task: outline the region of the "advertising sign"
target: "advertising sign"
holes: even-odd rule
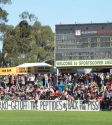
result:
[[[66,61],[56,61],[56,67],[60,67],[71,66],[107,66],[112,65],[112,59],[108,59],[110,60],[80,60]]]
[[[10,67],[12,68],[0,68],[0,75],[5,75],[12,74],[16,74],[16,68],[14,67]]]
[[[16,72],[17,74],[21,74],[34,73],[34,67],[16,67]]]

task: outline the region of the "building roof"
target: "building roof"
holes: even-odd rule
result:
[[[53,65],[51,65],[43,62],[41,63],[25,63],[18,66],[16,67],[27,67],[40,66],[44,66],[48,67]]]

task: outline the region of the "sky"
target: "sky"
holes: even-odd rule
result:
[[[15,26],[21,21],[19,17],[19,16],[22,12],[26,11],[33,14],[37,17],[38,17],[38,21],[41,22],[42,25],[49,25],[52,29],[54,33],[55,31],[55,25],[58,24],[74,24],[75,22],[78,23],[91,23],[91,20],[93,23],[108,22],[112,22],[112,0],[12,0],[12,4],[3,6],[3,10],[4,8],[9,14],[8,18],[9,20],[7,24]],[[0,45],[0,50],[2,47],[2,42]]]
[[[19,17],[19,16],[22,12],[26,11],[33,14],[37,17],[38,17],[38,21],[41,22],[42,25],[49,25],[52,29],[54,33],[55,31],[55,25],[58,24],[74,24],[75,22],[78,23],[91,23],[91,20],[93,23],[108,22],[112,22],[112,15],[111,17],[112,11],[112,0],[12,0],[12,4],[3,6],[3,10],[4,9],[9,13],[8,20],[9,20],[7,24],[15,26],[21,21]],[[2,45],[0,45],[0,50],[2,47]]]
[[[38,17],[38,21],[40,21],[42,25],[48,25],[53,29],[51,30],[55,31],[55,24],[74,24],[75,22],[80,23],[90,23],[91,21],[95,23],[100,22],[107,22],[107,20],[111,22],[112,20],[112,15],[111,17],[112,11],[112,0],[12,0],[12,4],[11,5],[7,5],[3,7],[9,14],[8,19],[9,19],[8,24],[10,24],[16,26],[20,21],[19,15],[23,12],[26,11],[30,13],[34,14]]]

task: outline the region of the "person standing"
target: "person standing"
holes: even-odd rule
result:
[[[48,79],[48,75],[46,74],[44,75],[45,79],[45,88],[48,87],[49,87]]]

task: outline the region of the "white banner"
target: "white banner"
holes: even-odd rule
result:
[[[70,111],[99,111],[100,109],[100,105],[99,101],[95,100],[92,100],[87,103],[83,103],[83,100],[74,100],[72,101],[68,101],[67,110]]]
[[[98,111],[100,110],[100,106],[99,101],[95,100],[92,100],[87,103],[83,103],[83,101],[79,100],[67,101],[69,100],[57,100],[59,101],[55,100],[39,100],[36,104],[35,101],[29,101],[25,100],[23,101],[19,101],[13,100],[15,101],[0,101],[0,110],[34,110],[49,111]]]

